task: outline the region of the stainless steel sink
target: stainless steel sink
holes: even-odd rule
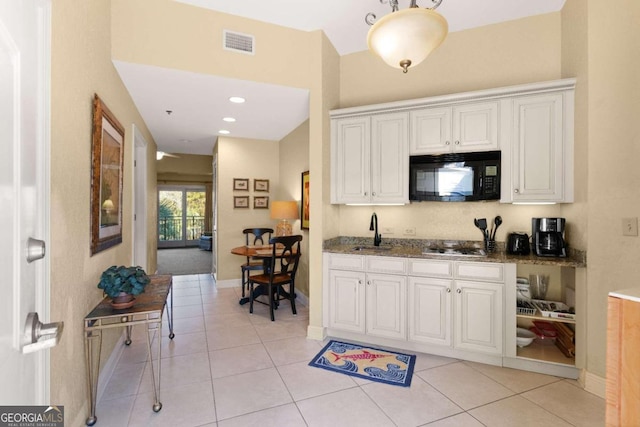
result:
[[[392,247],[390,246],[367,246],[359,245],[361,246],[356,246],[351,249],[354,251],[387,251],[392,249]]]

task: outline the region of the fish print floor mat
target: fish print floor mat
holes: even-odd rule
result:
[[[372,381],[406,387],[410,387],[416,356],[354,344],[331,340],[313,359],[308,365]]]

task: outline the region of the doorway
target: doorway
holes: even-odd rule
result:
[[[193,246],[198,246],[200,237],[205,233],[205,217],[206,195],[205,186],[158,186],[158,248],[175,248]]]

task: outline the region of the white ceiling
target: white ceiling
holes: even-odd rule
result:
[[[172,153],[210,154],[220,129],[231,130],[230,137],[274,140],[281,139],[308,118],[308,91],[294,88],[238,80],[143,65],[114,61],[115,66],[161,151]],[[363,18],[371,11],[380,18],[390,12],[390,6],[378,0],[174,0],[183,3],[306,31],[323,29],[340,55],[366,50],[366,35],[369,28]],[[438,10],[448,21],[450,32],[561,10],[566,0],[444,0]],[[229,96],[244,96],[248,101],[242,105],[229,104]],[[234,123],[224,123],[222,118],[231,115],[238,120]],[[430,0],[418,0],[419,7],[431,6]],[[409,0],[399,0],[401,10],[409,6]]]

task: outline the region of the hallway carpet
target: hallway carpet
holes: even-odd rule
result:
[[[211,273],[212,267],[212,252],[201,250],[197,247],[193,248],[184,248],[158,249],[158,256],[157,260],[158,266],[158,274],[167,274],[178,275]]]

